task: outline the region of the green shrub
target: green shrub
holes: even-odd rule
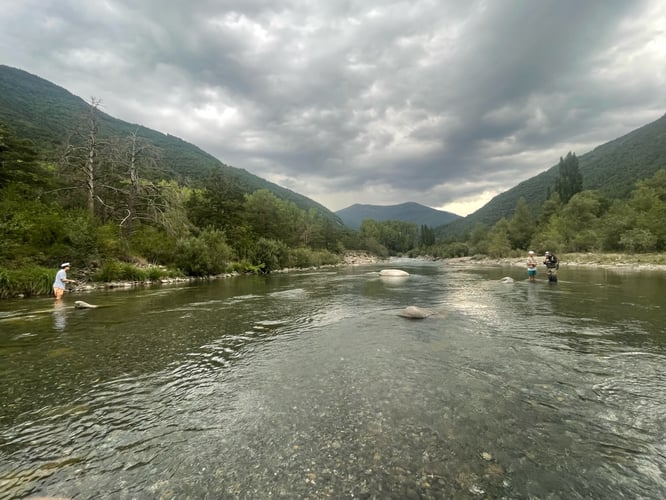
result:
[[[146,276],[148,280],[152,281],[156,281],[168,275],[168,272],[156,266],[150,266],[146,272]]]
[[[10,289],[11,281],[9,271],[5,269],[0,268],[0,299],[7,298],[11,296],[11,287]]]
[[[339,256],[327,250],[315,250],[305,247],[299,247],[289,251],[289,258],[287,267],[303,268],[312,267],[319,267],[323,265],[331,265],[339,263],[341,259]]]
[[[60,226],[54,227],[62,227],[62,231],[64,236],[64,243],[69,247],[70,251],[66,254],[68,259],[78,262],[80,266],[83,264],[87,264],[96,259],[98,255],[97,248],[97,224],[93,218],[85,211],[73,211],[65,213],[64,220],[60,222]]]
[[[130,263],[122,262],[115,260],[107,260],[95,274],[94,280],[101,282],[126,281],[155,281],[167,276],[174,276],[178,273],[162,269],[158,266],[140,267]]]
[[[648,230],[640,228],[634,228],[623,233],[620,238],[620,244],[623,249],[630,252],[650,252],[656,249],[658,240],[657,236]]]
[[[231,265],[232,271],[243,274],[246,273],[259,274],[262,270],[262,265],[253,265],[250,261],[246,259],[241,259],[243,260],[232,262]]]
[[[120,265],[121,269],[121,280],[126,281],[146,281],[148,276],[147,270],[128,263],[124,263]]]
[[[129,257],[127,245],[123,244],[123,240],[119,238],[119,231],[117,225],[108,223],[96,228],[96,245],[99,256],[104,259],[110,259],[108,258],[123,260]]]
[[[317,256],[319,263],[318,265],[333,265],[338,264],[342,261],[341,256],[337,254],[326,250],[319,250],[315,252]]]
[[[47,295],[51,293],[53,283],[55,276],[55,271],[35,265],[28,265],[16,270],[0,269],[0,298],[6,298],[20,296],[31,297],[29,296]]]
[[[94,277],[95,281],[108,282],[117,281],[121,279],[120,277],[122,272],[122,266],[120,262],[116,260],[107,260],[95,274]]]
[[[272,271],[286,267],[289,263],[289,248],[281,241],[264,238],[259,238],[254,246],[253,255],[253,263],[261,268],[264,273],[269,273]]]
[[[233,253],[232,249],[226,242],[225,236],[223,232],[215,229],[208,229],[201,232],[200,236],[181,239],[176,244],[176,248],[175,265],[187,275],[200,277],[219,274],[227,270]]]
[[[135,229],[130,239],[130,249],[132,254],[141,255],[150,262],[165,264],[175,263],[176,251],[176,240],[168,235],[163,231],[151,226],[140,226]]]
[[[290,257],[288,267],[303,268],[312,266],[312,253],[310,249],[306,248],[297,248],[290,251]]]

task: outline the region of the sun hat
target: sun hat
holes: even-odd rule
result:
[[[535,252],[531,250],[528,252],[528,254],[533,255]]]
[[[64,262],[66,263],[61,264],[60,268],[61,266],[61,268],[70,267],[70,263],[68,262]]]
[[[545,252],[546,255],[550,255],[550,252],[548,251]]]

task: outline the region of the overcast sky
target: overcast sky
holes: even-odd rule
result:
[[[462,215],[475,211],[497,194],[549,168],[570,150],[579,155],[666,114],[666,3],[662,0],[486,0],[395,1],[381,0],[0,0],[0,62],[41,76],[87,100],[94,96],[111,116],[184,138],[223,161],[314,199],[334,211],[356,203],[388,205],[412,201]]]

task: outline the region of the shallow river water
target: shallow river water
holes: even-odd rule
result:
[[[190,285],[66,295],[60,308],[50,298],[0,302],[0,499],[47,496],[77,499],[326,498],[483,498],[666,498],[666,274],[562,268],[558,284],[528,282],[522,268],[456,266],[403,259],[388,264],[228,279]],[[437,314],[422,320],[404,319],[397,314],[409,304],[432,309]],[[389,266],[410,272],[406,279],[380,277],[378,271]],[[74,309],[76,299],[104,306],[97,309]],[[503,276],[514,277],[514,284],[500,283]]]

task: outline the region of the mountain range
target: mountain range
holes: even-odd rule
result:
[[[138,134],[161,151],[161,177],[180,181],[201,182],[215,171],[231,179],[245,192],[250,193],[259,189],[267,189],[281,199],[293,202],[300,208],[306,210],[313,208],[337,224],[344,224],[356,230],[364,218],[371,218],[379,221],[400,220],[436,228],[438,236],[443,237],[460,235],[470,230],[479,222],[491,226],[503,217],[511,217],[519,199],[523,197],[534,211],[538,211],[552,189],[558,176],[558,164],[554,165],[537,175],[498,195],[480,209],[464,218],[414,203],[386,206],[356,204],[334,213],[324,206],[305,196],[265,180],[243,169],[227,165],[196,146],[174,136],[126,122],[99,111],[100,138],[125,138],[138,130]],[[9,127],[17,136],[32,140],[45,159],[52,159],[72,131],[72,124],[81,123],[90,111],[90,104],[65,89],[37,76],[16,68],[0,64],[0,121]],[[577,151],[580,171],[583,176],[583,188],[597,190],[607,198],[624,198],[630,193],[638,180],[650,177],[660,168],[666,167],[666,114],[657,120],[581,155]]]
[[[361,204],[355,204],[351,206],[335,212],[347,227],[357,230],[360,229],[362,221],[366,219],[372,219],[378,221],[396,220],[415,223],[418,225],[426,225],[432,228],[445,225],[461,217],[457,215],[444,211],[437,210],[414,202],[408,202],[400,204],[385,206]]]

